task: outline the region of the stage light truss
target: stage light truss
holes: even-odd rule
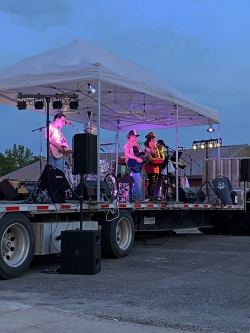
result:
[[[69,105],[70,109],[78,109],[79,103],[78,95],[73,93],[74,94],[53,94],[49,95],[35,94],[26,94],[18,93],[17,96],[17,106],[19,110],[25,110],[27,106],[27,104],[32,105],[34,105],[35,109],[43,109],[45,102],[48,103],[52,102],[53,109],[61,109],[64,103],[65,105]]]
[[[220,147],[222,146],[222,139],[220,138],[221,139],[217,139],[201,140],[197,140],[193,141],[192,148],[193,150],[197,150],[199,148],[204,149]]]
[[[51,101],[53,106],[54,106],[53,102],[60,102],[61,104],[58,103],[57,106],[61,106],[62,102],[64,100],[66,105],[67,104],[71,101],[79,101],[78,96],[78,95],[74,93],[68,94],[28,94],[18,93],[16,97],[17,102],[17,106],[19,110],[23,110],[26,109],[27,104],[32,105],[37,109],[41,109],[45,104],[46,108],[46,129],[47,137],[49,137],[49,126],[50,120],[49,122],[50,108],[50,103]],[[49,164],[49,140],[47,140],[47,164]],[[75,105],[73,104],[74,107],[76,107],[76,103]]]

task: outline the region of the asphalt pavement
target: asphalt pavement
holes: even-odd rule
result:
[[[250,236],[208,236],[192,230],[172,236],[162,233],[151,235],[143,234],[137,235],[131,256],[120,259],[112,259],[102,258],[100,272],[93,275],[71,275],[56,273],[60,267],[60,261],[55,255],[35,258],[27,273],[20,278],[9,280],[0,280],[0,331],[6,333],[66,332],[83,333],[101,332],[151,333],[166,332],[173,333],[214,332],[241,333],[250,331]]]

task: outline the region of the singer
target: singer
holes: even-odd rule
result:
[[[49,161],[52,166],[59,169],[64,172],[65,170],[65,157],[70,154],[73,150],[69,147],[68,143],[61,130],[62,128],[66,123],[66,117],[63,113],[59,112],[54,117],[54,119],[53,123],[50,123],[49,128],[49,136],[50,152]],[[45,128],[45,139],[47,139],[47,131]]]

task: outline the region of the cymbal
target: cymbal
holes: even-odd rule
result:
[[[113,145],[116,143],[101,143],[100,146],[104,146]]]

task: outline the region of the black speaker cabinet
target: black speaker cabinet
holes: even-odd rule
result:
[[[13,180],[5,179],[0,183],[0,189],[3,193],[5,198],[8,200],[22,200],[29,195],[29,192],[23,184],[23,183],[17,180]]]
[[[72,173],[75,175],[82,174],[86,174],[97,173],[97,136],[93,134],[85,133],[81,134],[74,134],[72,141]]]
[[[240,181],[250,181],[250,159],[241,159],[240,166]]]
[[[61,273],[68,274],[76,274],[93,275],[101,271],[101,231],[97,230],[68,230],[61,232]]]
[[[179,190],[179,200],[184,202],[185,203],[192,203],[198,200],[198,192],[195,188],[187,187],[180,187]]]
[[[83,181],[83,200],[97,200],[97,181]],[[108,182],[104,181],[100,181],[100,194],[101,196],[105,195],[107,197],[103,199],[107,199],[109,200],[111,196],[111,188]],[[81,184],[79,183],[72,194],[72,200],[79,200],[79,198],[81,190],[80,188]]]

